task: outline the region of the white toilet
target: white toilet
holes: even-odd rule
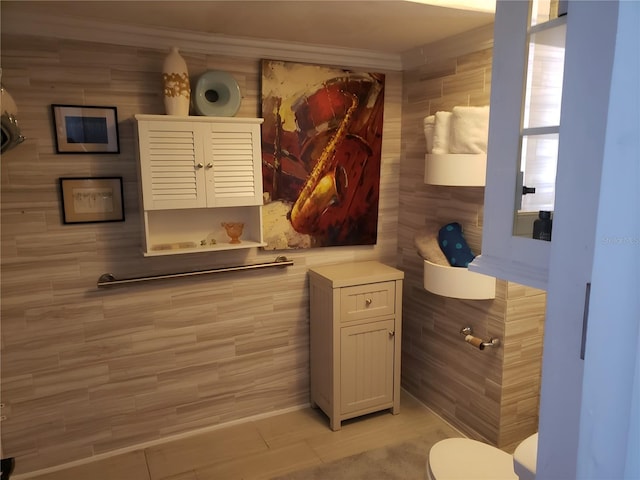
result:
[[[474,440],[466,438],[450,438],[437,442],[430,450],[427,462],[426,480],[534,480],[535,474],[537,452],[538,434],[536,433],[521,442],[514,452],[513,456],[493,446]]]

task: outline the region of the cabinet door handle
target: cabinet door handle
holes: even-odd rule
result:
[[[196,168],[200,169],[203,168],[204,165],[202,163],[198,163],[196,166]]]
[[[213,167],[213,165],[210,161],[206,166],[207,169],[209,169]]]
[[[394,337],[395,335],[395,331],[390,331],[388,332],[390,337]]]
[[[370,298],[366,298],[365,300],[365,304],[367,307],[371,305],[372,301],[372,299]]]

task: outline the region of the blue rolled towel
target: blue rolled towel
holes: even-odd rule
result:
[[[461,267],[466,268],[475,257],[467,243],[462,233],[462,226],[456,222],[452,222],[442,227],[438,233],[438,244],[452,267]]]

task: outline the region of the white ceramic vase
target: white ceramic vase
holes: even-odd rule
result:
[[[163,66],[163,77],[164,99],[165,111],[167,115],[189,116],[190,96],[191,91],[188,72],[186,63],[180,54],[177,47],[173,47],[165,59]]]

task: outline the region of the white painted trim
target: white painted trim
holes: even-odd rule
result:
[[[547,248],[546,255],[542,255],[539,264],[525,261],[521,262],[513,261],[499,257],[491,256],[485,253],[477,256],[469,265],[469,271],[482,274],[544,290],[548,288],[547,284],[549,271],[547,264],[549,242],[544,242],[539,240],[525,239],[518,237],[513,237],[513,240],[517,242],[520,240],[531,241],[530,245],[535,246],[537,243]]]
[[[164,51],[175,45],[183,52],[251,58],[265,58],[288,61],[311,62],[322,64],[347,66],[351,68],[368,68],[392,71],[402,71],[401,56],[371,51],[328,46],[224,36],[173,29],[120,25],[94,21],[81,21],[71,18],[9,12],[3,12],[3,34],[27,35],[148,48]]]
[[[87,464],[120,455],[168,443],[174,441],[185,439],[198,435],[238,425],[260,420],[308,408],[310,408],[310,404],[308,403],[291,407],[284,409],[256,415],[227,422],[182,433],[147,442],[137,444],[120,449],[100,454],[74,461],[39,470],[16,475],[11,477],[16,480],[23,480],[37,477],[41,475],[52,473]]]

